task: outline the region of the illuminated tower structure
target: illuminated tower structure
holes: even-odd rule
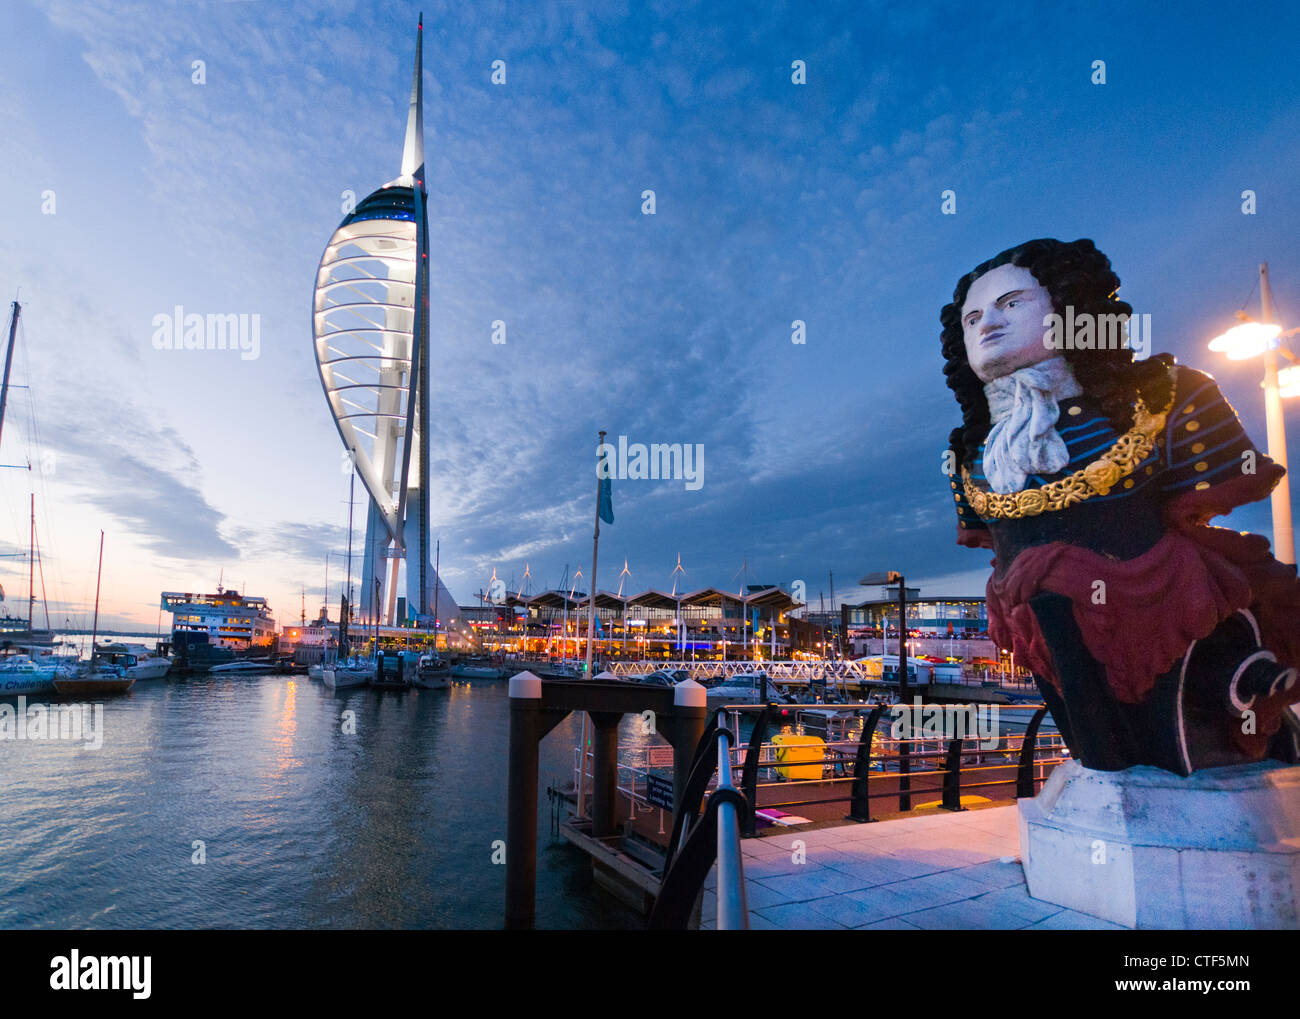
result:
[[[422,17],[417,34],[414,73],[400,175],[358,203],[330,238],[319,265],[314,295],[313,326],[315,353],[323,389],[342,440],[369,495],[361,588],[356,599],[356,616],[396,624],[399,566],[405,560],[407,617],[431,625],[436,597],[440,613],[454,619],[458,604],[434,569],[429,531],[429,446],[428,229],[422,125]]]

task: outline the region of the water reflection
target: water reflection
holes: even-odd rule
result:
[[[507,702],[505,683],[462,684],[443,691],[329,690],[300,678],[274,675],[175,679],[140,684],[129,697],[105,702],[105,746],[96,752],[70,743],[0,741],[0,867],[8,881],[0,912],[0,927],[147,927],[500,928],[504,898],[504,867],[492,863],[492,842],[505,838]],[[640,920],[593,888],[584,857],[551,841],[543,791],[539,813],[538,925],[559,928],[639,927]],[[571,717],[548,736],[541,748],[541,785],[563,784],[571,773],[578,720]]]

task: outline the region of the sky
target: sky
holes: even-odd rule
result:
[[[895,569],[928,594],[982,594],[989,553],[959,548],[942,453],[960,412],[942,377],[938,314],[960,276],[991,255],[1031,237],[1092,238],[1114,263],[1124,299],[1151,317],[1155,348],[1215,375],[1260,447],[1265,441],[1260,362],[1228,362],[1205,347],[1241,310],[1259,316],[1258,263],[1268,261],[1279,322],[1300,326],[1300,109],[1294,53],[1300,10],[1284,3],[1239,11],[1221,4],[883,4],[185,2],[21,0],[0,5],[1,293],[24,307],[0,462],[36,467],[0,469],[0,579],[10,613],[25,612],[30,496],[33,490],[52,625],[85,625],[93,605],[99,532],[106,532],[100,627],[154,630],[160,591],[236,587],[268,598],[281,624],[320,607],[328,558],[330,602],[337,605],[347,543],[348,473],[315,366],[309,309],[317,265],[350,191],[359,198],[398,176],[418,13],[425,13],[424,124],[431,244],[432,525],[447,585],[467,605],[495,573],[518,588],[527,563],[535,593],[590,565],[596,436],[704,447],[704,481],[615,480],[615,523],[601,528],[599,588],[615,589],[626,560],[629,590],[670,589],[679,554],[686,588],[803,581],[810,601],[863,597],[862,573]],[[260,315],[260,354],[154,349],[154,315],[186,312]],[[1268,502],[1242,508],[1220,523],[1272,535]],[[1300,465],[1300,416],[1289,402],[1290,460]],[[1256,213],[1242,214],[1243,190],[1256,192]]]

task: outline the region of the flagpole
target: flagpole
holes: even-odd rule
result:
[[[592,657],[592,642],[594,631],[594,607],[600,515],[601,491],[602,479],[598,468],[597,475],[597,492],[593,546],[593,558],[589,606],[588,635],[585,679],[591,679]],[[589,735],[590,715],[583,711],[580,745],[578,784],[576,798],[576,817],[584,817],[587,761],[587,746]],[[603,429],[599,434],[598,454],[598,464],[606,433]]]
[[[591,589],[589,603],[586,663],[586,678],[590,679],[592,675],[595,600],[596,590],[596,578],[600,516],[601,479],[598,470],[597,485],[597,492],[593,546],[592,574],[590,580]],[[598,449],[598,459],[603,445],[606,433],[603,429],[599,434]]]

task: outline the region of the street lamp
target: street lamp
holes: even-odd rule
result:
[[[1300,395],[1300,372],[1297,365],[1278,371],[1278,350],[1291,361],[1297,360],[1290,352],[1279,346],[1280,338],[1300,332],[1300,328],[1283,332],[1281,326],[1269,322],[1273,315],[1267,262],[1259,265],[1262,322],[1256,322],[1238,311],[1241,323],[1212,340],[1208,347],[1213,351],[1225,354],[1230,360],[1242,360],[1263,355],[1265,360],[1264,381],[1268,456],[1286,471],[1287,459],[1284,420],[1281,400],[1285,396]],[[1281,563],[1295,564],[1295,549],[1288,478],[1274,488],[1271,497],[1274,554]]]
[[[899,703],[906,706],[908,687],[908,662],[906,608],[906,588],[904,576],[897,570],[865,574],[858,582],[862,586],[898,583],[900,620],[899,635],[899,671],[898,675]],[[911,810],[910,787],[910,743],[904,739],[897,744],[899,774],[900,810]],[[882,641],[882,669],[883,673],[884,645]]]

